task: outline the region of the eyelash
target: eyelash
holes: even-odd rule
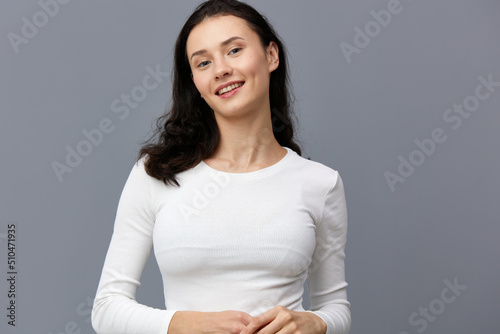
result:
[[[208,63],[208,61],[204,61],[200,63],[200,65],[199,63],[197,67],[200,68],[205,67],[201,65],[204,65],[202,64]],[[236,50],[239,52],[242,48],[233,48],[235,49],[231,49],[229,52],[230,55],[231,53],[232,52]]]
[[[230,53],[235,50],[238,50],[238,52],[243,48],[235,48],[231,50],[230,50],[229,54]]]
[[[208,61],[204,61],[200,63],[197,67],[200,68],[205,66],[201,66],[203,65],[201,64],[208,63]]]

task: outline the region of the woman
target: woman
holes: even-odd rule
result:
[[[350,305],[346,298],[344,255],[347,227],[347,216],[343,185],[338,171],[300,156],[300,148],[293,140],[293,127],[290,119],[287,68],[284,46],[268,22],[250,6],[235,0],[213,0],[202,3],[185,23],[176,42],[172,109],[158,120],[157,139],[141,149],[120,197],[113,233],[93,307],[92,323],[96,333],[236,333],[241,334],[266,333],[348,333],[350,325]],[[166,310],[155,309],[136,302],[135,297],[142,272],[153,247],[163,280]],[[305,311],[302,306],[303,285],[307,280],[311,309]]]

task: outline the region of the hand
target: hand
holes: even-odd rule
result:
[[[326,334],[327,324],[318,316],[310,312],[303,312],[293,311],[282,306],[277,306],[256,317],[242,330],[240,334],[314,334]]]
[[[178,311],[177,310],[172,318],[168,330],[168,334],[172,333],[179,334],[208,333],[213,334],[239,334],[254,318],[245,312],[227,310],[229,311],[213,312]]]

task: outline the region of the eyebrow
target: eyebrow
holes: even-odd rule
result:
[[[220,43],[221,48],[222,47],[227,45],[236,40],[240,39],[244,40],[244,38],[236,36],[234,36]],[[200,50],[193,53],[190,58],[191,59],[196,56],[199,55],[203,54],[207,52],[207,50],[203,49],[204,50]]]

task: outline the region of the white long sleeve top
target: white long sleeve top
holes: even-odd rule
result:
[[[144,167],[144,157],[133,166],[120,197],[112,236],[92,309],[92,325],[97,334],[166,334],[174,312],[183,310],[212,312],[228,310],[238,310],[256,316],[279,304],[295,311],[310,311],[321,317],[327,323],[327,334],[348,334],[351,321],[350,304],[347,300],[344,264],[347,227],[347,214],[343,184],[338,172],[320,163],[305,159],[289,148],[285,147],[288,152],[280,161],[266,168],[246,173],[231,173],[216,170],[202,161],[196,166],[176,175],[181,187],[169,186],[147,174]],[[166,309],[157,309],[138,303],[135,298],[142,273],[152,248],[162,276]],[[303,287],[306,280],[311,309],[304,310],[302,303]]]

